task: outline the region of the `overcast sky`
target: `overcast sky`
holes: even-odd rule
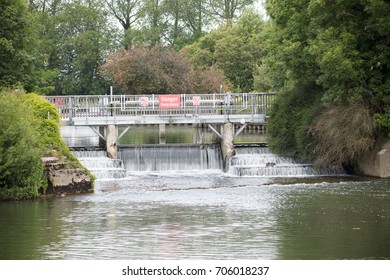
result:
[[[266,12],[264,8],[264,4],[265,0],[255,0],[255,10],[261,13],[263,16],[264,17],[266,16]]]

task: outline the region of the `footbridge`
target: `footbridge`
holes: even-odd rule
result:
[[[222,142],[233,142],[234,136],[239,134],[248,124],[262,125],[266,123],[266,117],[273,104],[275,93],[224,93],[222,94],[201,94],[197,95],[189,94],[155,95],[123,95],[45,96],[47,100],[56,106],[61,116],[62,125],[81,126],[90,126],[106,143],[108,155],[116,158],[117,148],[117,142],[133,125],[158,124],[161,138],[165,135],[165,124],[207,124],[213,132],[220,137]],[[118,136],[118,126],[125,126],[125,130]],[[239,125],[239,129],[234,132],[234,124]]]

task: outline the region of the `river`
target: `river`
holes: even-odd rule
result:
[[[136,171],[128,173],[126,178],[114,180],[97,180],[93,194],[52,199],[12,202],[0,202],[0,259],[300,259],[390,259],[390,180],[384,180],[346,176],[312,176],[292,178],[281,177],[273,178],[258,176],[241,177],[215,169],[195,170]]]

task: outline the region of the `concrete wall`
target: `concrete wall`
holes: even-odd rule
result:
[[[369,154],[365,156],[358,162],[358,166],[361,172],[365,175],[383,178],[390,178],[390,140],[381,142],[384,144],[378,144],[376,148]]]
[[[55,157],[46,157],[41,159],[45,167],[45,174],[44,174],[48,181],[48,187],[46,191],[40,194],[46,195],[63,196],[67,194],[73,194],[86,193],[93,192],[93,185],[92,178],[87,173],[84,169],[78,168],[69,168],[66,164]]]

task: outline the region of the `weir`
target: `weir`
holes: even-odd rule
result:
[[[119,159],[112,159],[107,157],[105,151],[101,150],[85,150],[81,151],[72,151],[72,154],[78,158],[81,164],[87,168],[97,179],[116,179],[125,178],[127,175],[126,169],[124,168],[123,161]]]
[[[240,146],[236,147],[236,155],[229,159],[228,168],[228,173],[238,176],[281,177],[317,176],[327,176],[345,174],[344,170],[340,169],[314,168],[312,164],[305,162],[297,157],[293,157],[281,156],[271,153],[268,147],[264,145],[259,145],[254,144],[246,146]]]
[[[111,159],[105,156],[104,151],[73,151],[74,155],[78,157],[83,165],[87,168],[99,179],[117,179],[124,178],[130,174],[141,172],[161,172],[159,173],[180,172],[211,171],[226,172],[227,176],[248,177],[291,177],[314,176],[331,176],[344,174],[344,171],[340,169],[315,169],[312,165],[301,160],[295,157],[285,157],[272,154],[264,144],[253,144],[235,145],[236,154],[230,158],[226,170],[224,167],[221,148],[220,144],[207,144],[195,145],[189,144],[145,145],[130,145],[120,146],[118,155],[118,159]]]
[[[168,145],[135,145],[121,146],[119,153],[119,158],[123,161],[127,171],[156,171],[207,170],[221,170],[222,168],[221,152],[220,145],[216,144],[192,145],[183,144],[183,145],[178,144],[172,145],[166,144]]]
[[[165,125],[170,124],[182,124],[207,125],[219,138],[222,148],[222,156],[225,162],[234,155],[234,139],[248,124],[255,125],[265,125],[267,113],[271,108],[276,94],[269,93],[225,93],[223,94],[204,94],[196,95],[186,94],[164,95],[144,95],[140,96],[128,95],[93,96],[58,96],[44,97],[50,102],[56,106],[61,116],[62,124],[74,126],[89,126],[101,139],[100,143],[105,145],[108,157],[116,159],[118,155],[118,141],[134,125],[140,125],[155,124],[159,125],[159,136],[160,144],[165,144]],[[118,135],[118,126],[125,126],[125,131]],[[233,130],[235,125],[241,126],[237,131]]]

